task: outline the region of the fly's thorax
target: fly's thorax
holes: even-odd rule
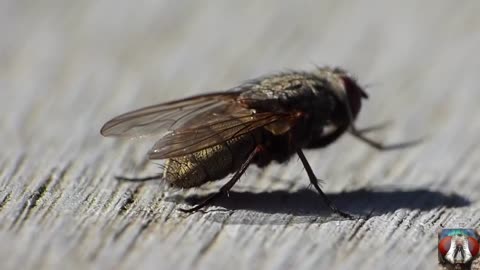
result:
[[[187,188],[199,186],[207,182],[221,179],[234,172],[238,169],[255,147],[257,142],[254,135],[249,134],[245,134],[222,143],[196,152],[191,154],[179,157],[171,158],[166,161],[164,172],[164,178],[171,184],[178,187]]]

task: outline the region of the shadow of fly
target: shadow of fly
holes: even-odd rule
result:
[[[149,160],[166,160],[163,173],[157,176],[142,178],[131,178],[117,177],[122,180],[144,181],[163,178],[175,187],[188,188],[197,187],[208,182],[221,179],[232,173],[232,178],[216,192],[197,205],[187,209],[179,209],[185,212],[194,212],[204,207],[231,189],[252,163],[264,168],[273,161],[282,163],[297,154],[306,171],[310,182],[331,211],[346,218],[353,218],[350,214],[343,212],[336,207],[320,188],[318,181],[302,150],[326,147],[347,132],[378,150],[387,150],[405,147],[417,142],[409,142],[386,146],[365,136],[363,132],[355,127],[354,122],[361,108],[362,99],[368,98],[367,94],[352,76],[341,68],[318,67],[311,72],[294,71],[270,75],[251,80],[226,91],[209,93],[147,107],[123,114],[108,121],[101,129],[101,134],[105,136],[134,137],[149,135],[161,135],[148,154]]]

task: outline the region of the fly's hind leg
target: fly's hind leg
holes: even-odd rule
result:
[[[163,178],[163,174],[159,174],[157,175],[145,177],[136,177],[130,178],[122,176],[115,176],[115,179],[119,181],[132,182],[144,182],[153,180],[162,179]]]
[[[240,168],[233,176],[225,185],[221,187],[219,191],[209,196],[203,201],[195,206],[186,209],[182,208],[179,208],[180,211],[188,213],[194,212],[206,206],[214,201],[224,194],[226,194],[231,189],[244,173],[254,158],[257,154],[263,151],[263,146],[257,146],[249,155],[245,161]]]
[[[165,178],[164,171],[165,173],[165,165],[161,164],[163,165],[158,164],[160,168],[161,168],[163,169],[162,173],[161,173],[154,175],[143,177],[134,177],[118,176],[118,175],[114,177],[116,180],[124,182],[145,182],[153,180],[160,180]]]

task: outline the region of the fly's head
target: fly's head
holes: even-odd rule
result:
[[[479,251],[478,233],[476,231],[469,229],[443,229],[439,234],[438,250],[440,259],[443,264],[448,264],[458,266],[464,265],[472,262],[473,259],[478,255]]]
[[[322,68],[317,68],[317,76],[321,79],[326,81],[329,88],[334,94],[342,104],[342,109],[347,111],[347,116],[349,121],[353,121],[357,116],[361,108],[362,99],[367,99],[368,97],[367,93],[364,90],[357,82],[357,80],[350,74],[346,71],[340,68],[335,68],[326,67]]]

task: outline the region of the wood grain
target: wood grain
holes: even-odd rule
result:
[[[0,269],[375,269],[437,269],[436,231],[442,224],[448,227],[478,227],[480,222],[479,191],[480,142],[479,93],[480,2],[439,0],[390,2],[386,1],[131,1],[126,0],[42,1],[2,0],[0,4],[0,149]],[[381,154],[347,135],[323,151],[308,151],[307,155],[318,177],[324,179],[323,188],[340,208],[362,216],[373,210],[371,219],[350,221],[331,216],[312,189],[298,159],[261,170],[252,167],[229,195],[204,212],[187,215],[174,209],[217,190],[221,182],[193,190],[173,190],[160,181],[140,184],[116,182],[114,175],[144,176],[159,173],[158,165],[145,162],[144,155],[156,138],[123,141],[103,138],[99,134],[100,127],[109,118],[135,108],[213,90],[227,89],[244,80],[271,72],[289,69],[312,69],[314,64],[342,66],[356,75],[372,97],[364,105],[358,124],[361,128],[391,120],[387,128],[371,133],[371,137],[389,143],[424,137],[424,142],[417,147]]]

